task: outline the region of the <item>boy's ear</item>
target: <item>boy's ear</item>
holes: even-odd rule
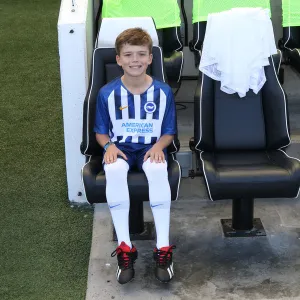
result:
[[[120,62],[120,58],[117,54],[116,56],[116,60],[118,65],[121,66],[122,66]]]
[[[153,59],[153,54],[151,53],[149,57],[149,64],[151,64]]]

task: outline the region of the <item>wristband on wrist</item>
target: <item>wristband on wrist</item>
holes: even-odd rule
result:
[[[103,148],[104,148],[105,152],[109,146],[113,144],[115,144],[111,141],[110,141],[106,143]]]

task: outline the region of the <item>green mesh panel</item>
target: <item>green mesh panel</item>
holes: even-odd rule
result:
[[[283,23],[283,27],[296,26],[300,26],[300,0],[282,0]]]
[[[180,26],[181,23],[179,6],[178,5],[177,0],[104,0],[103,3],[102,13],[102,17],[110,18],[125,17],[145,17],[149,16],[153,18],[157,29],[163,28],[176,27]]]
[[[232,8],[239,7],[257,7],[270,8],[270,0],[193,0],[193,23],[203,21],[207,21],[208,14],[213,13],[224,11]],[[300,1],[300,0],[294,0],[296,1]]]

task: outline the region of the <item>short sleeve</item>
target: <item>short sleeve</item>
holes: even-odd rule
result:
[[[97,97],[96,111],[94,128],[94,132],[95,132],[99,134],[109,134],[109,128],[110,120],[108,108],[107,101],[104,97],[102,92],[100,90]]]
[[[167,98],[166,110],[162,124],[161,136],[164,135],[175,135],[177,132],[177,122],[176,113],[175,100],[171,88],[169,88],[169,92]]]

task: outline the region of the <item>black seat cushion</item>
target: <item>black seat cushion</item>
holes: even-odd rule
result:
[[[206,181],[209,183],[208,189],[211,200],[251,198],[289,198],[296,197],[299,189],[300,175],[300,162],[287,156],[283,150],[275,150],[273,151],[253,151],[222,153],[212,153],[204,152],[200,154],[204,173]]]
[[[90,203],[103,203],[107,202],[105,193],[106,189],[106,181],[102,163],[103,158],[100,156],[92,156],[87,164],[83,167],[82,172],[85,190],[87,198]],[[131,201],[149,201],[148,182],[144,172],[134,171],[130,171],[128,174],[128,184]],[[178,189],[180,181],[181,175],[179,163],[175,159],[173,155],[168,155],[168,175],[171,191],[171,201],[177,200],[178,194]]]

